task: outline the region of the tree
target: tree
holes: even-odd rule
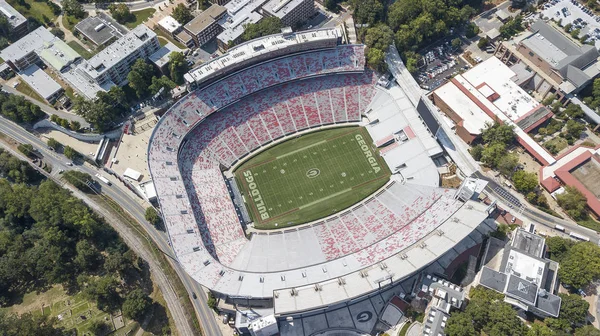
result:
[[[452,47],[455,49],[459,49],[462,45],[462,40],[459,38],[454,38],[451,42]]]
[[[499,160],[504,157],[506,153],[506,147],[503,143],[497,142],[483,148],[482,154],[481,161],[487,165],[492,168],[497,167]]]
[[[550,256],[550,259],[558,262],[562,264],[562,260],[568,253],[573,245],[576,243],[570,239],[566,239],[559,236],[554,236],[546,238],[546,245],[548,249],[548,252]]]
[[[542,323],[533,323],[529,329],[526,334],[528,336],[554,336],[554,332],[546,325]]]
[[[372,68],[380,72],[384,71],[386,67],[385,60],[385,55],[383,51],[379,49],[375,48],[369,48],[366,56],[367,64]]]
[[[569,328],[575,328],[586,324],[588,311],[589,307],[589,303],[581,298],[583,297],[576,294],[568,294],[560,293],[559,296],[562,300],[558,319],[563,321],[571,327]],[[569,332],[573,331],[571,329]]]
[[[162,88],[163,90],[163,95],[166,94],[170,94],[170,90],[171,90],[176,87],[176,84],[167,77],[163,75],[164,76],[158,77],[152,77],[152,83],[149,87],[149,90],[152,95],[157,94]]]
[[[93,192],[90,188],[87,183],[90,183],[94,181],[90,175],[86,173],[75,170],[68,170],[61,175],[66,180],[71,184],[80,190],[86,192]]]
[[[505,176],[510,177],[512,176],[515,170],[518,165],[518,158],[517,156],[513,154],[509,154],[505,153],[505,155],[499,158],[496,166],[497,170]]]
[[[573,119],[580,118],[584,116],[584,113],[582,109],[579,105],[572,103],[571,103],[565,108],[564,112],[568,117]]]
[[[181,24],[184,25],[193,19],[194,17],[189,8],[183,4],[178,4],[174,9],[172,14],[170,15]]]
[[[586,207],[587,203],[587,198],[576,188],[572,186],[565,186],[565,192],[556,196],[557,201],[560,206],[566,211],[569,216],[576,220],[584,219],[587,215]]]
[[[50,32],[55,36],[59,38],[60,39],[64,40],[65,35],[64,31],[63,31],[59,28],[52,28]]]
[[[338,4],[339,0],[324,0],[324,6],[330,11],[337,12],[338,8]]]
[[[74,131],[78,131],[81,127],[81,125],[78,121],[72,120],[69,124],[69,128]]]
[[[78,265],[81,270],[87,271],[91,271],[96,270],[102,261],[102,257],[99,250],[92,244],[86,240],[80,240],[76,245],[76,256],[73,261]]]
[[[80,154],[70,146],[65,146],[64,149],[64,155],[71,160],[74,160],[80,156]]]
[[[571,247],[567,254],[562,260],[559,270],[559,276],[562,282],[574,288],[581,288],[600,278],[600,247],[594,243],[588,242],[580,242]]]
[[[469,150],[471,154],[476,161],[480,161],[482,157],[484,148],[481,144],[479,144],[473,147]]]
[[[122,24],[135,20],[135,15],[132,14],[126,4],[121,3],[119,4],[110,4],[108,8],[111,14],[116,21]]]
[[[512,144],[516,137],[513,126],[496,122],[497,123],[491,124],[486,124],[486,128],[482,130],[482,138],[485,144],[489,144],[497,142],[502,143],[506,145]]]
[[[60,143],[53,138],[49,138],[47,141],[47,145],[52,148],[56,150],[57,149],[62,146]]]
[[[81,3],[80,3],[76,0],[64,0],[60,3],[62,4],[63,12],[67,15],[72,16],[79,19],[83,18],[85,16],[85,12]]]
[[[152,83],[152,80],[154,72],[154,68],[143,59],[140,58],[133,64],[127,78],[129,82],[129,86],[134,90],[139,98],[143,98],[147,96],[150,91],[149,88]]]
[[[280,32],[283,25],[280,19],[276,17],[268,17],[264,18],[258,22],[244,25],[245,30],[241,38],[242,42],[247,41],[258,38],[263,36],[275,34]]]
[[[579,328],[575,331],[574,336],[600,336],[600,330],[599,330],[592,325],[586,325],[586,326]]]
[[[150,223],[157,228],[161,223],[162,222],[161,218],[158,214],[154,207],[148,207],[145,212],[145,219]]]
[[[566,131],[568,135],[576,139],[580,139],[582,132],[586,129],[585,125],[575,120],[571,119],[567,121],[566,127]]]
[[[510,38],[520,32],[524,29],[522,25],[522,18],[519,14],[518,16],[509,18],[509,20],[502,26],[501,26],[499,30],[502,37],[505,38]]]
[[[383,24],[379,24],[366,30],[365,43],[369,48],[374,48],[385,51],[392,44],[394,36],[393,32],[387,25]]]
[[[169,70],[170,76],[173,81],[178,84],[183,84],[184,80],[183,75],[188,72],[189,68],[185,57],[182,53],[178,52],[172,52],[169,57],[170,60],[169,65]]]
[[[475,37],[479,32],[479,28],[473,23],[468,23],[465,29],[465,36],[470,39],[471,38]]]
[[[513,184],[518,191],[525,192],[533,191],[538,185],[538,179],[536,174],[534,173],[527,172],[523,170],[519,170],[514,173],[512,177]]]
[[[88,327],[88,330],[95,336],[102,336],[107,334],[109,330],[109,326],[104,322],[96,319],[91,321]]]
[[[148,310],[152,305],[152,299],[147,295],[140,289],[135,289],[128,294],[125,299],[123,303],[122,310],[125,317],[132,319],[136,321],[141,322]]]
[[[471,316],[467,313],[463,312],[457,312],[452,314],[448,320],[446,325],[445,332],[447,335],[458,336],[475,336],[479,334],[476,331],[472,322]]]
[[[368,24],[373,25],[380,20],[383,15],[383,11],[384,7],[382,3],[378,0],[352,0],[348,2],[354,10],[353,18],[359,23],[364,24]]]
[[[0,311],[0,334],[3,336],[22,336],[33,335],[54,336],[58,336],[68,334],[66,331],[61,328],[55,328],[54,325],[56,320],[41,316],[35,316],[29,313],[20,315],[20,316],[12,314],[8,315]]]
[[[489,43],[489,39],[487,37],[483,37],[479,39],[477,44],[478,48],[482,50],[487,47]]]
[[[19,144],[19,147],[18,145],[17,149],[26,156],[28,157],[32,157],[35,151],[34,150],[33,146],[30,144]]]
[[[99,309],[110,312],[117,310],[121,305],[121,299],[117,291],[118,285],[117,279],[109,275],[96,278],[87,277],[84,282],[84,286],[83,293],[86,298],[96,301]]]

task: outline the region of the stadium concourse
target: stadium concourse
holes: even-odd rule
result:
[[[420,110],[423,104],[416,107],[396,83],[378,84],[375,74],[365,68],[364,45],[342,45],[340,32],[336,27],[295,33],[284,33],[260,38],[230,49],[228,53],[189,72],[186,76],[190,93],[170,108],[157,123],[149,144],[148,160],[165,224],[179,262],[194,279],[229,304],[266,308],[279,319],[282,335],[301,335],[337,329],[367,334],[372,332],[384,300],[404,290],[401,285],[424,269],[441,273],[457,255],[481,241],[483,235],[495,227],[487,220],[489,208],[475,199],[482,186],[480,181],[470,180],[459,191],[440,188],[438,168],[433,161],[444,162],[444,155]],[[252,154],[292,137],[319,129],[349,124],[365,126],[392,173],[390,181],[372,195],[340,213],[310,223],[281,230],[253,231],[248,239],[245,231],[244,208],[230,170]],[[353,306],[363,301],[369,308],[369,319],[353,314]],[[325,311],[337,316],[335,321],[317,316]]]

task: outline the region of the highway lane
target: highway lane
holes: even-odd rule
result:
[[[114,184],[111,186],[102,185],[101,191],[117,203],[142,225],[158,247],[167,257],[181,279],[189,295],[203,329],[205,335],[223,335],[219,327],[212,311],[206,304],[207,300],[205,293],[200,284],[188,276],[186,272],[182,270],[174,255],[173,251],[169,245],[168,235],[164,232],[156,230],[152,225],[145,220],[145,207],[138,201],[139,199],[130,191]],[[57,177],[59,171],[62,170],[76,169],[89,174],[93,176],[97,173],[103,173],[102,170],[87,165],[77,166],[68,166],[66,163],[71,161],[63,156],[49,149],[44,141],[17,125],[1,117],[0,122],[0,131],[21,143],[28,143],[35,147],[46,161],[53,166],[52,176]],[[198,299],[192,299],[192,293],[196,293]]]

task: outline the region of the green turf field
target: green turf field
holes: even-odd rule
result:
[[[391,174],[384,161],[377,152],[367,131],[362,127],[343,127],[310,133],[279,144],[261,153],[247,161],[235,171],[236,179],[245,198],[249,212],[257,228],[268,229],[287,227],[312,221],[340,211],[367,197],[386,183]]]

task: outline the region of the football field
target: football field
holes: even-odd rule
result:
[[[358,202],[374,192],[387,182],[391,174],[383,159],[379,155],[367,131],[362,127],[344,127],[310,133],[284,142],[260,153],[246,162],[235,171],[236,179],[244,196],[250,214],[257,228],[268,229],[287,227],[312,221],[338,212]]]

